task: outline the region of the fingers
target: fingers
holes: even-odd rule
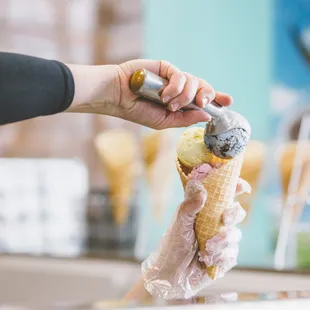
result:
[[[204,80],[193,76],[190,74],[183,72],[178,68],[167,61],[160,60],[140,59],[124,62],[121,66],[125,73],[129,76],[139,69],[144,68],[159,75],[164,78],[169,80],[169,84],[164,90],[161,95],[161,99],[168,104],[170,111],[175,111],[180,109],[195,99],[196,105],[202,108],[207,104],[214,100],[221,105],[226,106],[232,104],[232,97],[222,92],[215,92],[212,86]],[[180,108],[177,107],[179,103]]]
[[[211,85],[204,80],[200,79],[199,80],[199,86],[195,100],[196,105],[200,107],[201,108],[205,107],[205,105],[211,103],[215,98],[215,91]]]
[[[228,247],[224,249],[220,252],[214,255],[213,258],[212,265],[217,266],[218,266],[223,269],[233,268],[236,265],[237,259],[239,252],[239,248],[237,245],[233,245],[235,246]]]
[[[200,79],[190,74],[183,72],[176,67],[165,61],[161,61],[160,70],[159,69],[160,76],[169,80],[169,84],[163,91],[161,95],[162,101],[168,105],[169,110],[174,112],[181,109],[185,106],[194,101],[198,107],[203,108],[207,104],[215,100],[221,105],[226,106],[232,104],[232,97],[226,94],[219,92],[216,93],[213,87],[203,79]]]
[[[178,96],[182,93],[186,83],[187,83],[187,79],[183,72],[182,72],[175,68],[173,73],[169,76],[168,74],[169,82],[169,83],[163,91],[161,95],[161,98],[163,102],[167,104],[171,111],[175,111],[179,109],[178,108],[174,109],[174,105],[178,103],[177,98],[178,100]],[[176,98],[173,100],[171,99]]]
[[[225,269],[232,268],[237,259],[239,248],[239,244],[242,235],[240,230],[235,227],[231,227],[225,231],[220,233],[211,239],[206,242],[206,248],[204,253],[202,252],[199,253],[199,260],[203,262],[209,266],[218,266]]]
[[[249,183],[243,179],[241,178],[239,178],[238,183],[236,189],[236,196],[242,195],[242,194],[246,193],[250,194],[251,192],[251,187]]]
[[[215,91],[212,86],[205,81],[197,78],[189,74],[178,71],[172,75],[168,85],[164,90],[161,96],[164,103],[168,104],[169,110],[174,112],[181,109],[192,102],[194,102],[198,107],[203,108],[207,104],[212,102],[215,98]]]
[[[196,78],[188,74],[187,74],[182,73],[185,78],[185,83],[182,88],[180,92],[176,93],[172,100],[170,101],[168,106],[171,111],[176,111],[183,108],[185,106],[194,101],[198,88],[199,84],[199,80]],[[167,92],[171,91],[170,90],[170,83],[164,91]],[[172,78],[171,80],[171,84],[172,82]]]
[[[224,225],[229,226],[234,226],[242,222],[246,216],[246,212],[239,203],[240,202],[234,202],[231,208],[227,209],[223,212],[222,219]],[[236,196],[240,195],[244,193],[250,193],[251,191],[251,186],[246,181],[241,178],[239,178],[238,183],[236,189]]]
[[[225,226],[234,226],[240,223],[244,220],[246,216],[246,212],[242,207],[239,202],[234,202],[234,203],[231,208],[227,209],[223,212],[222,219],[223,222]]]
[[[128,111],[125,119],[129,119],[132,121],[154,129],[159,130],[171,128],[187,127],[196,124],[200,122],[207,122],[211,119],[210,115],[202,110],[194,110],[183,112],[179,111],[175,112],[171,112],[161,105],[154,103],[150,101],[138,98],[135,103],[138,108],[131,108],[131,113],[128,117]]]
[[[232,104],[233,102],[233,98],[229,95],[225,93],[220,92],[216,92],[215,99],[215,101],[219,104],[223,106],[228,106]]]
[[[213,255],[220,252],[231,245],[239,243],[241,239],[242,235],[241,231],[237,228],[235,227],[231,227],[224,231],[218,234],[212,238],[206,241],[206,252]]]
[[[203,207],[206,201],[207,197],[207,193],[205,189],[199,181],[194,180],[190,180],[187,184],[185,190],[185,200],[182,204],[180,209],[180,213],[181,212],[190,216],[195,216]]]
[[[220,266],[219,267],[219,271],[217,275],[217,279],[223,278],[227,272],[228,272],[236,266],[237,266],[237,256],[236,258],[232,258],[228,260],[224,261],[226,262]]]

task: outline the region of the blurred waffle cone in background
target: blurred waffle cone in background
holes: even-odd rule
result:
[[[145,170],[146,176],[148,181],[151,181],[151,172],[159,152],[161,141],[163,137],[164,131],[152,131],[152,132],[146,135],[142,138],[142,149],[143,161],[145,166]]]
[[[240,177],[247,181],[251,186],[252,189],[251,194],[245,194],[241,195],[238,199],[243,208],[245,209],[248,215],[251,209],[253,203],[255,195],[257,191],[262,169],[266,158],[266,151],[267,149],[265,144],[258,141],[250,140],[244,154],[243,166],[242,167]]]
[[[167,203],[172,191],[173,181],[175,152],[174,141],[174,130],[162,130],[160,131],[152,131],[144,136],[142,139],[142,155],[144,163],[146,177],[149,187],[150,201],[152,208],[152,212],[157,220],[161,220],[165,204]]]
[[[293,141],[288,143],[281,147],[279,154],[279,165],[280,169],[282,186],[283,194],[283,203],[285,208],[288,195],[292,195],[296,198],[296,202],[294,206],[293,215],[292,221],[297,221],[302,211],[307,199],[310,186],[310,142],[306,141],[300,141],[298,145],[298,141]],[[295,158],[297,151],[298,147],[302,155],[302,161],[296,164],[301,165],[301,172],[296,191],[289,193],[290,180],[291,180],[293,169],[296,169],[295,162]]]
[[[130,203],[131,205],[136,183],[136,178],[139,173],[139,150],[137,141],[133,132],[132,132],[127,129],[111,129],[98,134],[95,138],[95,146],[102,162],[107,184],[109,189],[111,202],[113,210],[112,211],[116,223],[120,225],[126,223],[129,213]]]

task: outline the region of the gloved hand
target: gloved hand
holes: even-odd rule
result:
[[[185,191],[185,200],[180,206],[176,214],[176,218],[172,225],[164,235],[157,251],[149,256],[142,264],[142,276],[144,280],[144,285],[146,289],[154,298],[163,299],[175,299],[190,298],[212,282],[206,272],[204,264],[200,261],[200,255],[210,265],[214,265],[219,266],[220,271],[218,277],[223,277],[225,273],[236,265],[239,248],[239,242],[241,238],[241,231],[234,226],[241,222],[244,218],[246,214],[244,210],[237,201],[229,209],[224,212],[222,220],[226,227],[224,231],[207,241],[206,253],[199,253],[199,250],[194,231],[194,224],[197,213],[202,209],[207,198],[207,192],[199,181],[194,180],[190,180],[187,184]],[[240,178],[236,191],[236,195],[251,191],[250,185]]]

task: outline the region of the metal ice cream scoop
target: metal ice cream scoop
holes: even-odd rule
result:
[[[205,145],[217,156],[223,158],[232,158],[242,152],[248,141],[250,136],[251,130],[249,123],[242,115],[227,108],[221,106],[214,101],[206,106],[202,109],[212,116],[212,120],[206,124],[205,133]],[[160,98],[162,92],[169,82],[155,74],[144,69],[140,69],[133,74],[130,81],[130,90],[137,95],[165,105]],[[191,110],[203,110],[193,102],[182,108],[182,111]]]

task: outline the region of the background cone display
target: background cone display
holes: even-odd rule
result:
[[[250,194],[246,193],[241,195],[238,199],[240,203],[247,213],[247,218],[249,214],[257,191],[261,174],[265,161],[267,148],[265,144],[261,142],[257,141],[251,140],[248,144],[246,149],[244,153],[243,165],[241,170],[240,177],[245,180],[250,184],[252,190]]]
[[[175,172],[174,167],[175,154],[174,141],[174,130],[169,130],[153,131],[142,138],[142,154],[147,182],[149,187],[150,204],[152,209],[153,214],[156,220],[161,221],[165,206],[169,204],[169,200],[171,196],[171,189],[173,186],[173,176]]]
[[[97,135],[95,139],[95,146],[102,161],[103,166],[110,193],[110,197],[113,208],[113,212],[114,218],[117,224],[123,224],[127,221],[129,213],[129,209],[135,186],[136,178],[139,170],[138,151],[138,145],[133,133],[127,130],[117,129],[109,130]]]
[[[292,195],[296,198],[296,202],[294,206],[293,215],[292,221],[297,221],[302,211],[307,199],[310,186],[310,142],[300,142],[299,141],[300,145],[298,145],[298,141],[292,141],[281,148],[279,159],[279,164],[281,176],[283,195],[283,200],[284,206],[289,194]],[[300,148],[300,152],[302,152],[302,156],[303,160],[296,164],[301,165],[301,172],[297,187],[296,192],[289,193],[289,188],[290,182],[292,175],[292,171],[296,169],[295,164],[295,157],[297,152],[297,148]]]
[[[161,142],[163,138],[164,132],[165,131],[155,131],[145,135],[142,139],[142,149],[143,161],[145,166],[145,170],[148,182],[151,178],[151,171],[156,161],[156,159],[160,150]]]
[[[196,219],[195,228],[196,235],[198,242],[200,251],[203,252],[206,250],[206,241],[212,238],[216,235],[221,232],[223,228],[222,215],[225,209],[231,207],[235,197],[236,188],[240,174],[243,158],[243,154],[240,155],[224,164],[219,168],[213,169],[205,179],[201,181],[208,193],[208,197],[204,207],[198,214]],[[177,158],[177,168],[184,188],[188,180],[188,174],[183,166]],[[206,266],[207,272],[211,279],[215,279],[219,268],[216,266]]]

